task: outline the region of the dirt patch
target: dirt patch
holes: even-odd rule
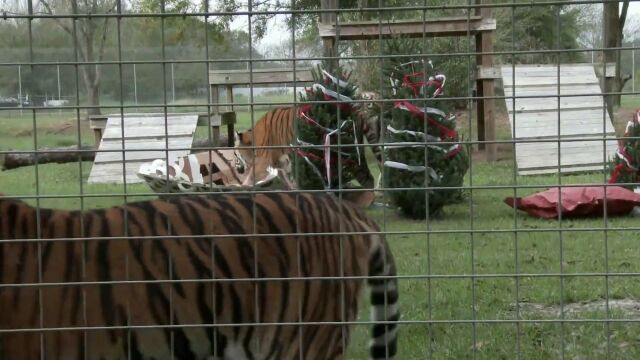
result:
[[[525,317],[559,318],[561,315],[561,308],[559,304],[555,305],[550,305],[537,303],[521,302],[519,305],[519,312]],[[563,309],[565,317],[576,317],[582,314],[595,312],[606,313],[607,303],[605,300],[599,300],[595,301],[563,304]],[[609,299],[608,304],[610,311],[620,313],[626,318],[640,318],[640,301],[632,299]],[[516,311],[516,305],[512,303],[512,311]]]
[[[58,122],[60,123],[42,125],[37,127],[39,133],[43,133],[53,135],[68,135],[77,134],[77,124],[75,120],[68,120],[70,121]],[[10,131],[12,136],[19,137],[29,137],[33,136],[33,128],[22,128],[20,129],[13,129],[13,131]]]

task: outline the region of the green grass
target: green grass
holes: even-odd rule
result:
[[[636,108],[640,108],[640,95],[630,95],[626,96],[622,96],[621,102],[621,106],[623,107]]]
[[[417,221],[401,218],[393,209],[377,208],[367,211],[387,231],[428,231],[418,235],[403,234],[386,236],[395,256],[399,275],[413,277],[400,280],[402,320],[421,322],[401,326],[398,359],[465,359],[475,357],[481,359],[513,359],[518,351],[521,359],[540,359],[559,358],[563,352],[566,359],[605,358],[608,350],[615,359],[640,359],[640,324],[572,322],[568,323],[526,322],[519,325],[505,321],[516,319],[515,300],[548,305],[585,302],[601,299],[640,299],[640,278],[633,276],[578,276],[583,273],[640,273],[640,250],[638,233],[623,229],[638,226],[638,220],[630,217],[612,218],[605,223],[603,219],[550,221],[531,218],[506,206],[502,200],[508,196],[524,196],[559,183],[568,184],[603,183],[605,174],[597,173],[561,177],[553,176],[514,177],[513,160],[494,163],[474,162],[465,180],[465,186],[473,185],[462,202],[448,206],[439,218]],[[36,167],[27,167],[0,173],[0,192],[13,195],[78,196],[74,198],[43,199],[40,205],[65,208],[96,208],[122,203],[125,197],[108,195],[128,193],[128,202],[151,190],[142,185],[90,185],[86,182],[92,163],[86,162],[81,164],[47,164]],[[0,118],[0,150],[33,148],[33,116],[14,114]],[[56,146],[71,144],[78,140],[76,130],[56,132],[60,124],[75,118],[72,113],[54,113],[38,113],[36,124],[39,145]],[[356,327],[351,343],[349,359],[367,359],[368,325]],[[570,317],[574,319],[602,319],[607,315],[602,312],[586,312]],[[522,313],[519,318],[530,320],[549,320],[542,314]],[[249,114],[240,114],[239,129],[248,128]],[[81,126],[82,140],[92,141],[92,133]],[[605,226],[616,230],[605,231],[580,231]],[[613,310],[611,317],[624,320],[625,314]],[[360,320],[368,320],[368,308],[363,306]],[[565,277],[549,276],[563,271]],[[508,274],[525,274],[516,279]],[[612,347],[607,349],[607,333]],[[506,188],[480,189],[485,186]],[[80,194],[90,195],[80,201]],[[536,188],[515,188],[524,185]],[[457,231],[444,234],[437,231]]]

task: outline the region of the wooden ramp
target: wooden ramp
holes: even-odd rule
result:
[[[139,183],[144,182],[136,174],[142,163],[150,162],[157,159],[171,160],[189,154],[197,124],[198,114],[166,114],[167,127],[165,129],[165,114],[159,114],[124,114],[124,134],[122,126],[122,118],[120,114],[109,115],[88,181],[88,183],[123,183],[125,173],[127,183]]]
[[[603,170],[607,160],[613,155],[617,146],[615,132],[605,106],[598,79],[593,64],[562,64],[558,70],[558,65],[515,65],[515,78],[513,65],[502,66],[505,97],[515,96],[515,107],[512,99],[507,98],[506,102],[513,138],[517,140],[515,152],[519,175],[529,175],[561,172],[565,173]],[[551,140],[548,142],[531,142],[526,140]],[[560,166],[558,171],[558,152],[560,147]],[[558,100],[558,88],[560,96]]]

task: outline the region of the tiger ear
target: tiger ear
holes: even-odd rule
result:
[[[236,132],[236,142],[238,145],[242,145],[247,146],[252,144],[252,130],[250,129],[242,133],[240,133]]]

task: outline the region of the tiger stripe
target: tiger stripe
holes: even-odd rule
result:
[[[287,156],[291,150],[288,146],[294,143],[295,129],[295,121],[297,117],[297,107],[278,107],[269,111],[258,120],[253,128],[240,133],[236,133],[235,143],[236,153],[246,163],[246,168],[252,171],[255,166],[255,174],[264,174],[268,166],[287,169],[288,160]],[[372,111],[364,106],[356,106],[356,113],[358,118],[357,127],[360,131],[356,131],[358,144],[364,144],[363,139],[366,138],[380,166],[382,158],[382,152],[379,145],[380,137],[380,125],[378,115],[373,116]],[[365,188],[373,188],[375,184],[367,164],[364,148],[360,152],[360,165],[356,168],[355,178]],[[244,182],[254,181],[250,173],[248,179]],[[281,148],[262,148],[279,146]],[[258,159],[257,163],[252,159]]]
[[[145,358],[168,359],[344,359],[351,327],[339,323],[356,321],[359,295],[365,282],[370,286],[373,321],[397,321],[399,317],[397,284],[392,254],[377,225],[361,211],[328,195],[297,194],[264,194],[248,195],[216,194],[209,196],[194,196],[133,203],[117,207],[80,212],[35,208],[21,201],[0,197],[0,279],[0,330],[0,358],[37,359],[43,355],[48,359],[140,359]],[[392,359],[396,352],[397,325],[374,323],[370,350],[372,359]],[[371,278],[367,281],[356,279],[321,279],[340,276]],[[38,214],[42,241],[36,241]],[[346,235],[330,235],[339,229]],[[41,325],[49,330],[40,332]]]

